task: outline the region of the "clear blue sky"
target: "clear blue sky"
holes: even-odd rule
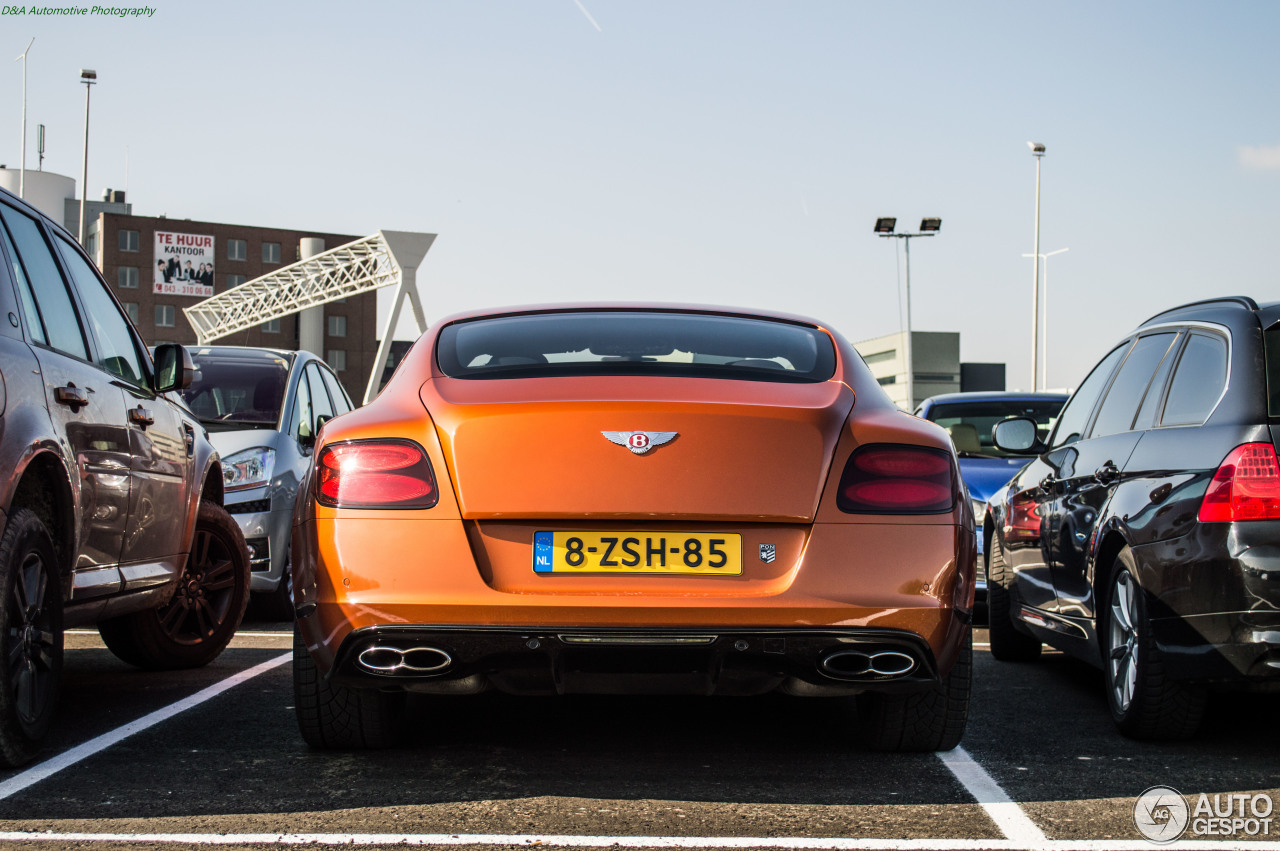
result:
[[[46,170],[79,177],[84,95],[78,69],[95,68],[88,186],[126,188],[136,214],[366,234],[381,228],[439,233],[418,275],[429,323],[461,309],[542,301],[662,299],[779,309],[818,317],[855,341],[900,329],[900,243],[871,233],[876,216],[896,215],[901,231],[928,215],[944,219],[939,237],[912,241],[912,316],[915,329],[960,331],[965,361],[1007,361],[1010,387],[1029,387],[1032,251],[1035,165],[1025,141],[1044,142],[1041,250],[1071,249],[1050,260],[1049,386],[1074,386],[1110,344],[1152,313],[1176,303],[1229,293],[1276,300],[1277,219],[1280,214],[1279,4],[1272,2],[800,2],[580,0],[541,0],[351,3],[153,1],[150,19],[0,16],[4,82],[0,88],[0,162],[16,168],[20,148],[21,63],[12,61],[35,36],[28,67],[28,166],[35,168],[35,125],[47,125]]]

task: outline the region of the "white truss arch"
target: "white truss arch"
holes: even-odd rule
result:
[[[390,343],[404,300],[410,301],[420,334],[427,328],[416,284],[416,270],[435,238],[436,234],[379,230],[374,234],[289,265],[183,309],[197,336],[198,344],[203,345],[226,336],[305,309],[388,286],[399,285],[388,323],[383,332],[364,401],[368,402],[376,393],[390,348]]]

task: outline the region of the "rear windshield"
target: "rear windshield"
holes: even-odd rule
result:
[[[229,357],[197,352],[192,354],[196,369],[193,384],[180,392],[188,406],[211,431],[252,427],[274,428],[279,420],[288,376],[289,363],[282,357],[266,356],[261,358]]]
[[[447,376],[471,379],[598,375],[649,375],[723,378],[778,382],[817,382],[831,379],[835,368],[835,352],[830,336],[813,327],[782,321],[677,313],[626,311],[595,311],[521,315],[459,322],[442,329],[436,348],[439,367]]]

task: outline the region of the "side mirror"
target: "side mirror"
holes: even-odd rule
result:
[[[185,348],[178,344],[162,344],[156,347],[154,357],[154,392],[163,393],[188,388],[194,380],[195,370],[194,362]]]
[[[993,430],[993,441],[998,449],[1008,452],[1022,454],[1031,452],[1037,445],[1037,425],[1034,419],[1027,417],[1017,417],[1004,420],[996,424]]]

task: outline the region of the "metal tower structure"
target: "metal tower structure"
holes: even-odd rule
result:
[[[435,239],[435,234],[381,230],[372,235],[284,267],[183,309],[201,345],[301,310],[392,285],[398,285],[393,307],[383,332],[363,402],[373,399],[390,350],[391,340],[405,299],[409,301],[420,334],[427,328],[416,284],[416,270]]]

